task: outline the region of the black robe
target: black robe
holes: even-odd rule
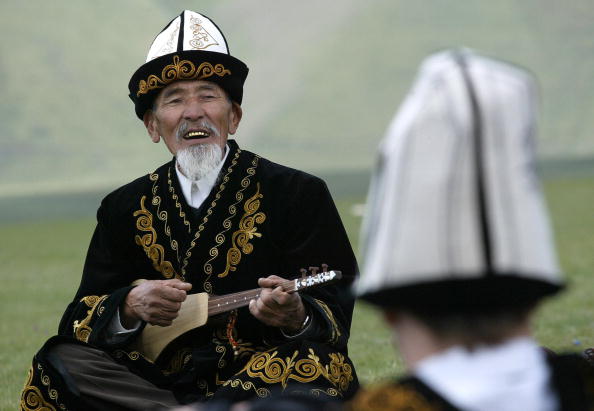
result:
[[[53,344],[73,340],[103,349],[134,372],[160,387],[170,389],[182,403],[223,397],[238,400],[253,397],[265,397],[273,393],[302,393],[341,399],[349,398],[358,387],[355,371],[346,353],[353,306],[348,290],[357,272],[356,261],[340,218],[324,182],[317,177],[276,164],[238,147],[234,140],[228,140],[230,151],[215,186],[199,210],[191,209],[183,196],[175,171],[175,160],[109,194],[102,202],[97,214],[98,223],[90,244],[79,289],[63,315],[59,328],[59,336],[50,339],[34,358],[32,372],[23,392],[21,407],[32,410],[34,401],[56,405],[79,401],[76,390],[47,354]],[[106,327],[125,298],[134,280],[179,278],[192,284],[192,291],[220,295],[256,288],[258,278],[274,274],[290,279],[326,266],[343,272],[343,279],[335,284],[306,290],[300,295],[313,318],[312,326],[296,339],[285,338],[278,329],[266,326],[253,317],[246,308],[239,308],[231,336],[239,345],[239,354],[235,356],[226,333],[226,318],[215,320],[175,341],[154,364],[133,349],[133,343],[140,331],[119,339],[105,339]]]

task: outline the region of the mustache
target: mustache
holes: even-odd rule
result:
[[[176,133],[176,137],[178,141],[181,141],[185,135],[191,127],[200,128],[207,130],[210,134],[216,137],[220,137],[220,133],[216,126],[211,123],[210,121],[206,120],[201,120],[196,123],[191,123],[187,121],[183,121],[180,125]]]

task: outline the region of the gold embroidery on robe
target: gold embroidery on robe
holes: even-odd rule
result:
[[[89,337],[91,332],[92,332],[92,328],[88,325],[91,321],[94,314],[98,307],[109,295],[97,296],[93,295],[91,296],[87,296],[82,298],[79,302],[83,302],[91,309],[87,311],[87,317],[80,321],[76,320],[73,324],[73,329],[75,338],[83,342],[88,342]]]
[[[114,351],[113,350],[112,354],[115,358],[120,359],[121,359],[125,356],[127,356],[130,360],[135,361],[139,360],[141,358],[146,361],[152,363],[152,361],[146,357],[142,355],[139,351],[128,351],[130,352],[120,349],[118,349]]]
[[[266,352],[262,352],[254,355],[241,371],[237,375],[245,372],[250,378],[259,379],[268,384],[273,384],[280,383],[284,390],[287,386],[288,380],[293,380],[303,383],[309,383],[321,377],[326,379],[337,389],[342,393],[346,392],[353,378],[351,365],[345,362],[345,357],[340,353],[329,353],[330,363],[326,365],[322,364],[318,356],[314,352],[310,347],[308,357],[296,360],[299,351],[295,351],[292,356],[284,359],[277,357],[277,351],[270,350]]]
[[[195,385],[199,388],[200,392],[204,393],[205,398],[209,398],[213,397],[215,393],[214,392],[209,390],[209,386],[208,382],[204,379],[199,379]],[[218,374],[214,377],[218,379]]]
[[[318,398],[322,392],[323,393],[329,396],[334,397],[338,397],[338,396],[342,397],[342,394],[337,390],[333,388],[328,388],[327,390],[319,389],[312,389],[308,392],[313,396]]]
[[[223,64],[215,64],[214,66],[208,62],[203,62],[197,68],[192,61],[186,60],[180,60],[180,56],[176,55],[173,58],[173,64],[166,65],[163,69],[160,76],[152,74],[145,80],[140,80],[138,87],[137,97],[147,93],[154,89],[160,89],[177,80],[201,80],[216,75],[220,77],[227,75],[231,75],[231,71],[225,68]]]
[[[255,173],[259,160],[259,156],[255,156],[252,162],[252,166],[246,170],[247,175],[242,179],[240,184],[242,188],[235,194],[236,202],[230,205],[228,209],[229,214],[223,222],[223,230],[215,236],[216,245],[209,250],[210,259],[204,264],[203,268],[209,279],[212,274],[213,268],[211,262],[218,257],[219,253],[218,247],[224,243],[226,238],[225,235],[232,225],[232,220],[235,216],[237,212],[237,207],[240,202],[243,201],[244,196],[244,192],[249,186],[251,182],[251,178]]]
[[[33,378],[33,367],[31,367],[28,374],[28,378],[22,390],[20,402],[20,410],[33,411],[56,411],[55,407],[46,401],[38,387],[31,385]],[[48,377],[42,375],[41,379],[43,384],[49,386],[50,382]],[[56,400],[58,396],[57,391],[50,389],[50,397],[54,392],[55,396],[51,398]],[[62,404],[59,409],[66,409]],[[41,366],[37,367],[42,370]]]
[[[241,387],[245,391],[254,390],[254,391],[258,397],[263,398],[270,396],[271,392],[269,389],[263,387],[257,388],[253,382],[249,381],[243,381],[239,379],[230,379],[223,382],[217,379],[217,384],[221,384],[223,386],[230,386],[233,388]]]
[[[142,196],[140,203],[141,209],[134,212],[133,216],[138,218],[136,224],[137,229],[147,233],[142,236],[138,235],[135,236],[136,244],[141,245],[147,255],[152,262],[154,269],[163,274],[164,277],[169,279],[173,277],[180,278],[170,262],[165,260],[165,252],[163,246],[157,243],[157,235],[156,231],[153,227],[153,215],[145,207],[146,196]]]
[[[239,156],[242,150],[238,149],[233,158],[231,164],[227,169],[227,172],[223,178],[215,197],[202,220],[202,223],[200,224],[188,249],[182,263],[182,276],[185,277],[186,273],[186,268],[193,249],[196,245],[204,228],[218,201],[221,197],[223,191],[224,191],[236,164],[237,164]],[[212,293],[212,285],[206,280],[203,285],[203,289],[208,293]]]
[[[179,197],[175,191],[172,181],[171,174],[171,166],[168,169],[168,189],[171,195],[171,196],[175,203],[175,207],[179,209],[179,216],[182,220],[185,227],[186,225],[189,234],[191,232],[191,228],[190,223],[186,218],[186,213],[182,209],[181,203],[179,201]],[[175,249],[177,252],[177,242],[175,242]]]
[[[179,249],[178,242],[172,238],[171,233],[171,229],[168,223],[168,212],[165,210],[161,210],[161,197],[157,195],[158,189],[157,183],[159,178],[158,174],[154,173],[150,175],[151,182],[153,181],[152,193],[153,197],[151,202],[153,206],[157,207],[156,214],[160,221],[162,221],[164,226],[164,231],[169,239],[171,249],[175,252],[178,263],[180,262]],[[171,167],[168,170],[168,180],[170,192],[172,188],[170,179],[170,175]],[[185,214],[180,209],[180,217],[184,218]],[[179,276],[176,273],[176,278],[180,278],[184,281],[183,277]],[[173,197],[176,197],[175,192]],[[188,224],[188,230],[189,228],[189,222]]]
[[[341,335],[342,335],[336,320],[332,312],[328,306],[322,300],[314,299],[315,301],[325,313],[328,319],[330,320],[332,327],[331,335],[329,341],[330,344],[336,344],[338,340]]]
[[[257,232],[257,224],[261,224],[265,221],[266,217],[263,212],[258,212],[260,205],[260,200],[263,196],[260,192],[260,186],[257,182],[257,189],[255,194],[244,203],[244,213],[240,220],[238,230],[233,233],[231,240],[232,246],[227,253],[227,258],[226,267],[224,271],[217,276],[221,278],[227,276],[230,271],[235,271],[242,257],[242,253],[248,255],[253,251],[253,244],[249,242],[255,237],[262,237],[261,233]]]

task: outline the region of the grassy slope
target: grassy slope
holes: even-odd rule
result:
[[[248,62],[251,70],[247,85],[244,124],[237,137],[249,147],[280,162],[320,172],[369,168],[376,146],[424,55],[451,45],[466,45],[526,65],[538,73],[543,87],[543,154],[594,155],[592,100],[594,86],[589,77],[594,70],[594,28],[591,23],[594,13],[589,0],[573,0],[570,5],[549,0],[481,2],[454,2],[443,0],[357,2],[349,0],[327,6],[314,0],[279,5],[273,0],[262,0],[254,6],[228,0],[200,2],[200,8],[222,24],[234,52]],[[58,188],[92,189],[124,182],[146,172],[168,157],[163,147],[149,144],[140,122],[134,118],[125,90],[130,75],[144,58],[149,41],[162,26],[183,7],[196,7],[195,2],[128,1],[76,2],[63,8],[40,0],[27,1],[7,0],[0,2],[1,53],[8,58],[0,60],[0,86],[3,91],[0,110],[0,196],[11,192],[52,191]]]
[[[0,390],[0,410],[14,410],[33,354],[47,338],[55,333],[60,316],[78,285],[85,252],[94,224],[91,218],[69,220],[61,220],[0,224],[0,276],[3,285],[0,289]],[[535,324],[535,332],[542,343],[556,350],[579,350],[594,345],[594,320],[591,313],[590,292],[592,288],[591,273],[594,266],[594,257],[591,252],[594,247],[591,229],[594,224],[590,205],[594,203],[593,178],[552,180],[546,184],[546,191],[554,221],[562,265],[570,281],[569,291],[548,304],[540,311]],[[402,371],[402,364],[392,349],[389,334],[377,313],[367,305],[357,304],[353,321],[350,352],[362,382],[370,383]],[[360,219],[351,214],[352,205],[362,201],[361,197],[340,199],[337,203],[354,248],[358,250],[358,235]],[[578,340],[581,345],[574,345],[574,340]]]
[[[312,43],[301,77],[303,85],[254,138],[253,143],[262,152],[296,165],[314,170],[365,168],[369,166],[378,141],[408,88],[420,62],[429,53],[452,46],[463,45],[521,64],[534,70],[539,75],[543,95],[542,148],[545,155],[593,153],[586,148],[592,145],[591,114],[594,86],[588,76],[594,66],[592,36],[588,34],[594,12],[587,1],[576,1],[570,6],[536,0],[485,2],[420,1],[410,2],[386,0],[370,2],[367,9],[344,21],[342,27]]]

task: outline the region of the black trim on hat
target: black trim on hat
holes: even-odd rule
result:
[[[214,21],[207,16],[203,14],[200,14],[204,17],[210,21],[217,29],[223,38],[223,39],[225,43],[225,47],[228,53],[231,54],[230,47],[229,49],[228,43],[225,36],[223,32]]]
[[[456,53],[455,58],[459,65],[462,77],[466,86],[471,109],[472,135],[472,139],[474,151],[474,163],[476,170],[476,178],[475,182],[476,186],[480,232],[485,270],[485,276],[489,277],[494,275],[493,264],[491,235],[488,218],[488,210],[486,196],[486,173],[484,165],[484,140],[482,118],[481,112],[478,103],[475,89],[463,53]]]
[[[180,15],[180,29],[178,34],[178,38],[177,51],[178,53],[182,51],[183,51],[184,34],[185,30],[185,24],[184,26],[185,18],[185,9]]]
[[[155,40],[155,39],[169,27],[179,16],[176,16],[166,25],[164,27],[153,39],[153,44]]]
[[[216,52],[200,50],[188,50],[182,52],[166,54],[150,61],[141,66],[133,75],[128,86],[130,99],[134,102],[137,116],[142,120],[145,112],[152,107],[153,101],[162,89],[175,81],[192,80],[199,79],[216,83],[226,91],[232,101],[241,104],[243,95],[243,86],[249,70],[247,66],[238,59],[227,54]],[[187,66],[191,64],[197,69],[202,63],[207,63],[213,68],[221,64],[225,71],[218,74],[212,69],[204,77],[187,77],[187,72],[183,73],[182,79],[176,75],[181,73],[172,73],[168,76],[164,76],[163,69],[175,63],[176,58]],[[167,81],[163,82],[158,82],[157,86],[145,93],[138,94],[140,81],[148,81],[151,75]]]
[[[482,307],[486,308],[513,306],[535,302],[544,297],[552,295],[562,290],[564,286],[526,277],[526,273],[497,273],[497,275],[467,279],[460,279],[461,274],[454,274],[459,278],[406,285],[401,285],[363,294],[359,298],[381,307],[388,308],[420,308],[424,309],[433,308],[440,311],[455,311],[478,310]]]

